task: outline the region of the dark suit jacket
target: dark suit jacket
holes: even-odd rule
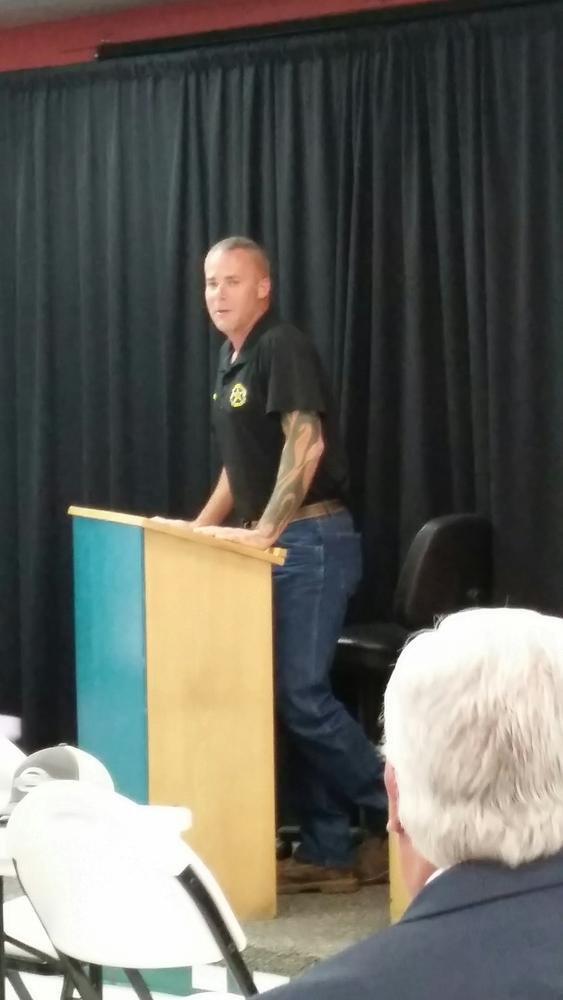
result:
[[[397,924],[326,961],[284,987],[268,993],[269,1000],[443,1000],[549,1000],[563,997],[563,853],[513,870],[493,863],[464,863],[445,872],[424,887]]]

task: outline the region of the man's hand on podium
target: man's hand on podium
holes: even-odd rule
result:
[[[265,551],[275,544],[276,539],[265,535],[256,529],[249,529],[208,525],[203,526],[199,525],[197,519],[192,521],[168,518],[160,516],[153,516],[149,520],[165,525],[172,526],[178,529],[218,538],[239,543],[249,547]]]
[[[196,533],[234,542],[258,549],[265,550],[269,548],[275,543],[275,539],[265,535],[254,529],[250,529],[216,526],[207,526],[205,527],[193,527]]]
[[[192,531],[194,526],[195,522],[188,521],[180,519],[173,519],[160,516],[154,516],[149,519],[155,522],[174,527],[181,530]]]

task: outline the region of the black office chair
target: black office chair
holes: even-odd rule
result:
[[[441,516],[428,521],[419,531],[410,546],[395,590],[392,621],[349,625],[339,639],[333,674],[336,693],[353,686],[359,720],[372,740],[379,740],[379,722],[383,693],[399,653],[410,634],[422,628],[431,627],[437,617],[472,606],[485,606],[490,603],[492,583],[492,530],[490,522],[480,515],[467,513]]]

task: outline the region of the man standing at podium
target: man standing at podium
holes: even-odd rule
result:
[[[349,598],[359,582],[361,570],[360,542],[347,507],[347,471],[326,379],[312,341],[298,329],[279,320],[271,310],[270,264],[261,246],[243,237],[230,237],[212,247],[205,258],[205,298],[212,324],[224,335],[213,399],[214,421],[222,459],[222,470],[212,496],[190,527],[203,532],[264,550],[277,543],[288,551],[285,566],[274,568],[275,669],[276,709],[297,761],[290,778],[300,814],[301,841],[293,857],[278,864],[278,890],[285,893],[313,890],[336,892],[355,891],[361,882],[385,880],[387,865],[385,830],[387,807],[380,760],[364,733],[331,692],[330,669]],[[362,806],[373,832],[354,856],[350,833],[350,807]],[[232,513],[239,527],[221,526]]]

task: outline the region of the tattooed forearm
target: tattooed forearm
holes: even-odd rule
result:
[[[302,504],[313,478],[324,450],[321,420],[316,413],[294,411],[282,416],[282,427],[286,439],[282,453],[276,483],[271,497],[256,530],[274,540],[279,536],[293,515]]]

